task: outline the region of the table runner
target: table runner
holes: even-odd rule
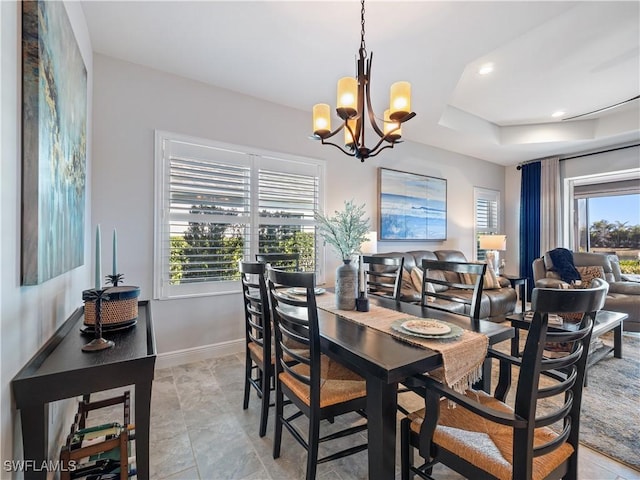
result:
[[[392,329],[391,324],[396,320],[423,319],[412,315],[371,304],[369,312],[364,312],[340,310],[335,307],[335,295],[329,292],[316,297],[317,307],[351,321],[370,327],[388,334],[405,342],[433,350],[441,354],[443,361],[443,366],[428,373],[437,378],[451,388],[462,393],[469,388],[482,377],[482,365],[487,353],[488,343],[488,336],[465,329],[460,337],[448,340],[428,339],[403,334]]]

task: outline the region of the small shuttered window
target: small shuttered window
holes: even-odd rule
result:
[[[479,248],[478,239],[478,235],[489,234],[495,234],[500,233],[500,191],[476,187],[474,189],[474,209],[475,231],[477,259],[481,260],[485,260],[485,251]]]
[[[155,298],[170,298],[194,295],[205,295],[237,290],[239,277],[237,265],[239,260],[254,260],[257,252],[300,253],[301,267],[312,272],[317,264],[314,211],[319,207],[322,165],[317,161],[272,155],[209,141],[156,132],[156,253]]]

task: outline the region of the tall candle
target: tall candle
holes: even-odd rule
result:
[[[359,257],[359,261],[360,285],[360,292],[364,293],[366,291],[365,284],[365,277],[364,268],[363,257],[361,254]]]
[[[117,269],[117,233],[115,228],[114,227],[113,234],[113,250],[112,257],[113,255],[112,271],[112,275],[116,276],[118,272]]]
[[[101,239],[100,224],[98,224],[96,228],[95,253],[95,289],[98,290],[101,288],[101,276],[102,278],[101,269]]]

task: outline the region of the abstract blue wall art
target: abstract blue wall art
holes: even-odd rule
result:
[[[22,285],[33,285],[41,283],[84,264],[85,197],[87,114],[87,72],[63,2],[23,1],[22,6],[22,249]]]
[[[445,240],[447,233],[447,183],[445,179],[404,172],[379,167],[378,183],[379,195],[379,237],[380,241],[389,240]]]

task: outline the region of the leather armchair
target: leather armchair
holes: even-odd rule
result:
[[[575,267],[602,267],[605,281],[609,282],[609,289],[605,303],[604,309],[628,314],[629,318],[624,321],[624,330],[640,332],[640,282],[625,281],[621,272],[617,255],[586,252],[573,252],[573,259]],[[535,286],[547,288],[558,288],[564,283],[555,270],[549,255],[545,254],[544,256],[535,260],[532,264]]]

